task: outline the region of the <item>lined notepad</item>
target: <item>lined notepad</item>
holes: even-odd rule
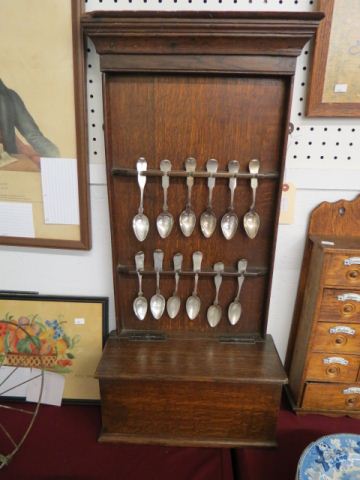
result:
[[[44,212],[44,223],[49,224],[54,224],[79,225],[79,201],[78,190],[77,163],[76,159],[60,158],[41,158],[41,177]]]

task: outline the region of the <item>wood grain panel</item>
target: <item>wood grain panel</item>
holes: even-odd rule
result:
[[[356,298],[360,299],[360,290],[351,288],[347,289],[331,289],[325,288],[323,291],[321,306],[318,321],[345,322],[353,322],[357,323],[360,322],[360,301],[357,301]],[[344,298],[344,300],[339,300],[339,298],[350,295],[356,296],[356,297]]]
[[[111,177],[111,168],[116,167],[134,168],[138,157],[143,156],[148,160],[148,168],[157,169],[162,158],[170,159],[174,169],[184,170],[184,160],[191,155],[197,159],[199,170],[205,170],[206,161],[211,157],[219,160],[219,170],[227,171],[227,163],[232,159],[238,159],[242,170],[247,171],[250,158],[260,158],[262,171],[281,171],[281,157],[287,82],[281,79],[259,78],[156,75],[110,75],[106,87],[106,103],[111,105],[107,118],[108,144],[108,164],[112,217],[120,220],[112,223],[114,264],[133,265],[135,252],[144,250],[146,268],[153,268],[153,250],[160,247],[165,253],[164,268],[172,269],[172,256],[179,251],[184,254],[184,270],[192,269],[191,254],[200,249],[204,254],[203,269],[211,269],[215,262],[223,261],[228,268],[235,268],[239,258],[247,258],[250,266],[267,267],[270,273],[276,214],[275,198],[279,189],[279,179],[263,179],[258,183],[257,210],[261,219],[261,228],[255,240],[249,240],[241,226],[233,239],[227,242],[221,234],[220,221],[229,204],[228,179],[217,179],[213,197],[214,210],[218,218],[217,230],[211,239],[205,239],[200,232],[199,217],[206,207],[208,191],[206,178],[196,178],[193,190],[193,206],[198,219],[196,230],[190,238],[183,237],[178,224],[178,218],[186,203],[186,184],[184,178],[171,178],[169,193],[169,209],[176,219],[172,234],[166,239],[161,239],[157,233],[155,223],[162,206],[161,178],[148,176],[144,200],[145,211],[150,221],[150,231],[145,243],[137,241],[130,226],[137,211],[139,199],[136,177]],[[190,323],[184,316],[184,309],[178,318],[171,322],[164,316],[159,323],[149,317],[143,322],[138,322],[132,311],[132,302],[137,292],[136,278],[116,278],[117,299],[122,329],[152,329],[201,331],[211,335],[216,334],[206,325],[206,309],[213,301],[215,292],[212,279],[201,279],[199,287],[203,304],[199,320]],[[226,309],[235,294],[236,279],[226,279],[221,290],[221,302],[224,308],[224,318],[215,332],[252,333],[261,331],[268,292],[266,278],[246,280],[242,297],[244,314],[240,323],[231,328],[225,317]],[[250,180],[239,179],[235,199],[235,207],[241,223],[251,203]],[[181,293],[183,302],[191,292],[193,280],[188,278],[181,281]],[[166,297],[172,294],[174,279],[163,277],[160,283]],[[155,290],[155,277],[148,277],[143,284],[146,295],[149,299]]]
[[[324,281],[325,285],[334,285],[354,287],[360,287],[360,264],[345,265],[345,261],[351,258],[355,257],[360,259],[360,250],[354,251],[343,254],[335,254],[326,256],[324,268],[325,270]]]
[[[101,393],[105,406],[102,410],[102,433],[100,440],[105,439],[115,433],[117,441],[129,442],[136,438],[138,442],[169,444],[174,444],[174,432],[176,432],[176,444],[191,445],[194,440],[204,446],[209,445],[224,446],[244,444],[249,445],[266,445],[273,444],[281,390],[278,385],[270,384],[266,385],[246,384],[241,385],[191,382],[126,381],[116,382],[102,379],[100,385]]]
[[[339,325],[335,323],[319,322],[316,326],[314,335],[311,347],[312,351],[317,351],[349,353],[357,354],[360,350],[360,326],[355,324],[344,324],[342,323]],[[337,328],[339,333],[331,333],[330,331]],[[346,333],[346,331],[341,331],[341,329],[347,329],[352,333]]]
[[[312,381],[337,382],[356,382],[358,374],[360,362],[360,357],[353,355],[348,355],[341,353],[335,356],[335,355],[319,353],[313,353],[309,355],[307,368],[305,376],[306,381],[314,380]]]
[[[336,384],[314,383],[307,383],[302,406],[304,409],[327,412],[332,410],[345,413],[360,410],[360,394],[345,394],[344,389],[345,391],[353,386],[352,384]],[[358,388],[355,384],[354,388]]]

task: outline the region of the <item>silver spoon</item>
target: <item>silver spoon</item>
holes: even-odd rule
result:
[[[158,249],[155,250],[153,255],[154,257],[154,267],[156,274],[156,293],[152,297],[150,301],[150,309],[152,314],[155,319],[160,319],[164,312],[165,308],[165,304],[166,304],[164,296],[160,293],[160,273],[162,270],[163,260],[164,254],[162,250]]]
[[[240,296],[241,289],[244,281],[244,275],[246,271],[247,265],[247,259],[241,259],[238,263],[238,274],[239,272],[238,281],[238,288],[237,293],[233,302],[229,305],[228,312],[228,318],[231,325],[235,325],[239,321],[242,312],[242,308],[239,300]]]
[[[142,277],[141,273],[144,269],[144,252],[138,252],[135,256],[136,271],[137,271],[139,285],[138,294],[133,303],[133,309],[135,314],[138,319],[142,321],[145,317],[147,312],[148,307],[148,303],[147,299],[143,296],[142,287]]]
[[[252,203],[249,210],[245,215],[243,219],[244,228],[247,234],[250,239],[254,239],[258,232],[260,224],[260,218],[258,214],[255,210],[256,195],[256,191],[258,186],[258,179],[255,177],[251,178],[252,198]],[[258,174],[260,167],[260,162],[256,159],[252,159],[249,163],[249,170],[251,174]]]
[[[179,220],[180,227],[183,234],[187,237],[191,236],[195,227],[196,221],[196,215],[192,209],[191,202],[191,196],[192,188],[194,184],[194,177],[190,174],[196,171],[196,162],[195,158],[189,157],[185,162],[185,168],[187,173],[188,173],[186,181],[188,192],[186,207],[180,215]]]
[[[215,231],[216,225],[217,220],[212,208],[212,196],[213,190],[215,186],[215,177],[209,175],[208,182],[208,187],[209,191],[208,204],[206,210],[202,214],[200,218],[200,224],[201,230],[203,234],[206,238],[210,238]],[[216,173],[218,168],[218,163],[216,159],[208,159],[206,166],[207,171],[211,174]]]
[[[214,270],[216,273],[214,281],[216,290],[216,295],[213,304],[208,308],[207,313],[207,318],[208,322],[211,327],[216,327],[221,320],[222,312],[222,307],[219,305],[218,300],[220,288],[222,281],[222,273],[224,270],[224,264],[221,262],[217,262],[214,266]]]
[[[198,274],[201,270],[201,265],[203,257],[202,252],[198,251],[193,253],[192,260],[193,258],[193,271],[195,274],[194,285],[194,289],[192,295],[187,299],[186,304],[186,311],[188,316],[190,320],[194,320],[198,315],[200,310],[201,304],[200,298],[198,297],[197,293],[199,274]]]
[[[172,214],[168,210],[167,197],[167,193],[169,186],[169,178],[168,174],[171,170],[172,166],[169,160],[165,159],[160,162],[160,169],[163,173],[162,178],[162,185],[164,198],[163,203],[163,207],[162,211],[158,216],[156,222],[158,232],[161,238],[165,238],[169,236],[173,227],[174,221]]]
[[[140,190],[140,203],[137,215],[133,218],[132,226],[136,237],[139,241],[144,241],[148,233],[149,229],[149,221],[148,217],[144,214],[143,203],[143,198],[144,190],[146,182],[146,176],[141,174],[147,170],[147,161],[142,157],[137,160],[136,168],[138,173],[137,177],[138,183]]]
[[[232,176],[229,181],[229,188],[231,193],[230,200],[230,204],[228,210],[222,218],[221,223],[221,228],[225,239],[229,240],[233,238],[237,230],[238,226],[238,217],[234,210],[234,195],[237,184],[237,180],[236,176]],[[228,163],[228,171],[233,174],[237,174],[239,171],[239,163],[237,160],[233,160]]]
[[[174,319],[177,315],[179,313],[181,302],[180,298],[178,294],[179,274],[181,270],[182,266],[183,256],[180,252],[174,255],[173,259],[175,274],[175,288],[173,294],[167,301],[166,308],[167,306],[167,312],[170,318]]]

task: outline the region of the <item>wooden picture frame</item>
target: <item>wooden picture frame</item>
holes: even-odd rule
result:
[[[6,46],[1,55],[3,67],[0,82],[0,101],[3,92],[7,102],[17,102],[15,107],[20,109],[21,121],[13,121],[10,110],[4,107],[4,114],[0,111],[3,127],[0,120],[0,244],[86,250],[91,249],[88,175],[87,120],[85,85],[85,67],[84,40],[80,25],[80,17],[84,9],[83,0],[56,0],[52,2],[30,0],[32,5],[24,0],[17,2],[5,0],[1,6],[3,20],[0,24],[2,35],[6,36]],[[28,8],[32,17],[25,22],[24,13]],[[26,3],[26,8],[22,8],[21,1]],[[8,136],[9,130],[12,136],[10,141]],[[25,116],[28,123],[24,125]]]
[[[319,9],[325,13],[325,17],[320,26],[316,35],[307,104],[306,114],[310,117],[360,117],[360,88],[358,80],[358,66],[356,62],[360,54],[360,44],[357,38],[357,31],[359,23],[355,20],[360,17],[360,4],[354,0],[319,0]]]
[[[95,371],[101,356],[108,330],[108,297],[40,295],[35,293],[0,292],[0,345],[1,369],[14,367],[28,373],[29,368],[38,368],[63,375],[65,379],[63,398],[65,402],[97,403],[100,398],[98,380],[94,378]],[[16,383],[16,390],[3,383],[5,373],[1,374],[0,387],[0,398],[24,399],[25,383],[20,391]]]

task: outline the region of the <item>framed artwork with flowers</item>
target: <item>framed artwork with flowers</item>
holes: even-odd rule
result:
[[[34,368],[39,368],[62,375],[65,379],[63,401],[97,402],[100,398],[98,381],[94,376],[97,365],[100,359],[108,328],[108,297],[82,297],[43,295],[22,293],[0,293],[0,366],[9,369],[7,375],[14,377],[21,371]],[[18,385],[8,389],[4,383],[6,375],[0,377],[0,396],[4,395],[15,399],[19,390]]]

